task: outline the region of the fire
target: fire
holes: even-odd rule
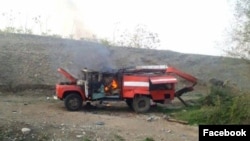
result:
[[[111,85],[112,89],[116,89],[118,86],[117,82],[114,80],[113,79]]]
[[[108,91],[113,90],[117,88],[118,88],[118,83],[113,79],[109,86],[107,86],[105,87],[105,91]]]

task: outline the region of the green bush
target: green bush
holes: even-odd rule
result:
[[[218,87],[214,86],[210,88],[210,93],[206,96],[201,98],[200,101],[201,105],[211,106],[220,105],[222,104],[225,105],[229,104],[230,105],[232,101],[233,96],[234,98],[234,92],[233,94],[230,88]],[[224,103],[221,103],[222,102]]]
[[[250,108],[249,110],[250,105],[249,100],[250,102],[250,93],[248,92],[241,92],[241,91],[230,88],[216,87],[211,87],[211,90],[209,94],[199,100],[200,105],[199,108],[190,108],[185,112],[179,112],[176,114],[177,118],[181,118],[180,119],[189,121],[190,124],[249,124],[250,122]]]

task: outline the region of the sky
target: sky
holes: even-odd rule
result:
[[[48,32],[64,36],[74,35],[76,37],[86,37],[95,35],[99,38],[106,38],[112,41],[115,38],[116,32],[126,29],[130,30],[134,29],[136,25],[141,24],[146,25],[150,31],[157,33],[161,41],[161,45],[158,49],[170,50],[185,53],[189,53],[220,56],[223,53],[218,45],[224,38],[226,29],[230,27],[232,15],[231,8],[227,2],[227,0],[7,0],[9,1],[1,0],[0,11],[0,30],[9,25],[17,27],[26,27],[30,28],[36,33]],[[38,17],[37,23],[34,22],[34,17]]]

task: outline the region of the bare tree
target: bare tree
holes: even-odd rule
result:
[[[144,25],[138,24],[132,32],[127,31],[129,30],[123,30],[125,31],[121,32],[120,33],[116,39],[116,42],[113,44],[120,46],[126,46],[138,48],[154,49],[158,47],[160,44],[160,40],[158,34],[151,31]]]
[[[234,3],[235,17],[235,26],[233,26],[233,29],[231,35],[229,47],[229,49],[225,51],[231,56],[243,59],[244,60],[249,63],[250,63],[250,0],[238,0]]]

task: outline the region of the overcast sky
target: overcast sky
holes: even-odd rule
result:
[[[1,0],[0,13],[5,13],[5,15],[0,15],[0,28],[2,29],[8,25],[10,25],[9,17],[13,16],[15,18],[12,22],[13,25],[17,26],[25,26],[33,29],[33,31],[39,33],[44,32],[49,29],[53,33],[67,36],[72,33],[76,36],[87,36],[95,34],[100,38],[107,38],[112,40],[115,32],[117,28],[122,29],[132,29],[139,24],[144,24],[153,32],[158,33],[161,41],[161,47],[158,49],[164,49],[187,53],[214,55],[221,55],[220,47],[218,48],[217,43],[222,41],[225,33],[226,28],[230,26],[231,13],[227,0],[7,0],[9,1]],[[35,24],[31,19],[40,15],[41,24]]]

